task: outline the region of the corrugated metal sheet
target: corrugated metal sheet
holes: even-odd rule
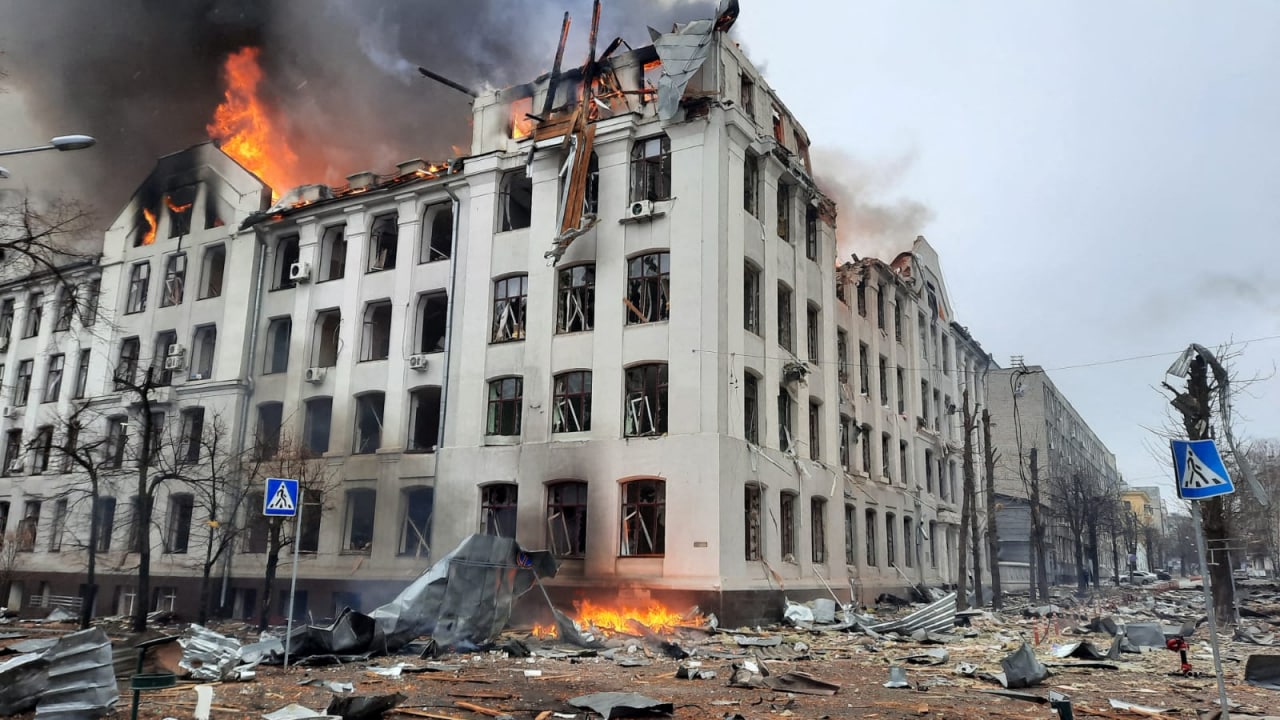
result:
[[[48,670],[48,688],[41,694],[35,717],[39,719],[76,720],[99,717],[110,713],[119,699],[118,687],[113,668],[111,643],[104,631],[99,628],[92,628],[64,636],[44,656],[50,663]]]
[[[956,616],[956,604],[957,594],[953,592],[935,602],[902,618],[874,625],[868,629],[878,633],[891,632],[911,633],[922,629],[928,632],[941,632],[954,627]]]

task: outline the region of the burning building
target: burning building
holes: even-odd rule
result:
[[[696,604],[734,622],[777,619],[783,600],[833,592],[865,601],[910,583],[953,583],[958,542],[957,415],[951,411],[965,387],[981,398],[986,356],[951,317],[935,253],[922,241],[904,258],[836,265],[835,207],[814,181],[807,133],[729,35],[737,3],[726,3],[719,16],[652,33],[651,46],[598,43],[594,17],[585,62],[567,64],[560,52],[549,73],[526,84],[474,94],[471,147],[446,164],[411,159],[387,173],[355,172],[342,187],[271,188],[210,144],[163,159],[108,232],[101,270],[103,305],[119,322],[92,343],[90,391],[121,446],[137,413],[113,387],[120,369],[152,368],[169,378],[158,412],[182,449],[220,426],[251,477],[302,468],[314,478],[303,500],[299,604],[317,615],[380,603],[472,532],[499,534],[557,554],[562,568],[547,589],[586,608]],[[203,509],[177,484],[162,495],[154,527],[132,531],[109,519],[127,541],[102,545],[121,569],[141,541],[154,545],[164,605],[189,609],[198,598],[186,541],[192,527],[235,527],[234,549],[217,568],[221,608],[244,618],[265,604],[282,611],[281,587],[261,596],[273,533],[260,517],[262,497],[248,491],[234,509]],[[49,552],[37,560],[50,595],[73,594],[78,575]],[[115,574],[116,611],[132,601],[128,573]]]

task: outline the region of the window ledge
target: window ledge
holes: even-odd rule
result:
[[[360,364],[379,362],[382,362],[388,360],[388,357],[383,357],[381,358],[375,358],[363,359],[356,361]]]
[[[641,322],[628,320],[625,327],[629,328],[634,327],[649,326],[661,324],[669,324],[670,318],[665,319]]]
[[[590,439],[591,435],[591,429],[568,432],[552,432],[552,441],[561,441],[565,442],[576,441],[580,442]]]
[[[340,555],[351,556],[371,556],[371,549],[364,550],[344,549],[339,552]],[[307,554],[305,552],[299,551],[303,554]]]
[[[485,435],[483,444],[486,446],[514,446],[520,444],[521,440],[520,436],[516,435]]]
[[[525,337],[521,337],[517,338],[512,338],[500,340],[495,339],[491,339],[489,342],[490,345],[501,345],[518,342],[523,342],[525,339]]]

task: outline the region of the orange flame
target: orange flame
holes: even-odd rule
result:
[[[144,218],[148,226],[147,230],[143,236],[141,245],[150,245],[155,242],[157,229],[156,215],[149,209],[144,208],[143,211]]]
[[[677,625],[686,624],[698,625],[705,621],[700,615],[689,617],[653,601],[646,608],[623,607],[611,608],[596,604],[588,600],[574,601],[575,610],[573,619],[583,628],[592,627],[607,634],[616,633],[636,635],[637,631],[631,621],[638,622],[654,632],[665,633],[673,631]],[[553,638],[559,636],[555,625],[535,625],[531,631],[534,636],[540,638]]]
[[[175,214],[182,214],[192,207],[192,203],[190,202],[183,204],[179,204],[175,203],[171,196],[165,195],[165,203],[170,211]]]
[[[221,149],[273,188],[273,196],[281,190],[298,186],[298,157],[290,147],[284,135],[277,130],[265,105],[258,96],[258,86],[262,79],[262,72],[258,62],[259,48],[247,47],[227,56],[223,71],[226,88],[223,101],[216,109],[213,120],[205,127],[211,138],[219,142]]]
[[[533,100],[531,96],[513,101],[510,107],[511,119],[511,137],[518,140],[527,137],[533,132],[534,122],[528,115],[533,109]]]

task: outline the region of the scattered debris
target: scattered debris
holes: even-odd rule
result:
[[[997,682],[1007,689],[1016,689],[1034,686],[1050,676],[1048,669],[1037,660],[1029,643],[1023,642],[1019,648],[1001,661],[1002,673],[982,673],[981,677]]]
[[[946,649],[938,648],[933,648],[920,653],[917,653],[899,658],[901,660],[911,664],[934,665],[940,665],[946,663],[950,658],[950,654]]]
[[[675,710],[672,703],[655,700],[639,694],[616,692],[602,692],[572,698],[567,701],[569,705],[581,709],[590,710],[600,715],[606,720],[617,718],[639,717],[670,714]]]
[[[950,593],[929,605],[900,619],[872,625],[868,628],[876,633],[899,632],[909,633],[919,630],[938,632],[954,627],[956,615],[956,593]]]
[[[1248,656],[1245,664],[1244,677],[1248,684],[1273,690],[1280,690],[1280,655],[1255,655]]]
[[[178,643],[183,649],[183,656],[179,665],[193,679],[203,681],[221,681],[230,677],[240,660],[241,645],[239,641],[193,623],[183,634]]]
[[[816,678],[808,673],[796,671],[765,677],[764,681],[766,686],[774,690],[799,694],[818,695],[833,695],[837,693],[841,686],[838,684]]]
[[[322,687],[334,693],[347,693],[354,692],[354,685],[349,682],[341,682],[319,678],[310,678],[299,682],[299,685],[308,686],[315,686]]]
[[[1115,699],[1109,699],[1110,707],[1114,709],[1123,710],[1145,715],[1158,715],[1170,712],[1168,709],[1146,706]]]
[[[266,720],[342,720],[341,716],[328,714],[310,709],[296,703],[292,703],[284,707],[270,713],[261,716]]]
[[[1066,658],[1070,657],[1081,658],[1089,660],[1101,660],[1109,658],[1109,654],[1102,651],[1088,641],[1069,643],[1053,648],[1053,656],[1060,658]]]
[[[1162,624],[1157,623],[1128,623],[1124,629],[1124,635],[1132,644],[1138,647],[1165,648],[1166,639]]]
[[[387,695],[371,696],[334,696],[327,707],[325,712],[331,716],[338,716],[345,720],[374,720],[398,705],[406,699],[404,695],[397,693]]]
[[[907,679],[906,670],[900,666],[891,666],[889,669],[889,680],[882,684],[884,688],[910,688],[911,686]]]

